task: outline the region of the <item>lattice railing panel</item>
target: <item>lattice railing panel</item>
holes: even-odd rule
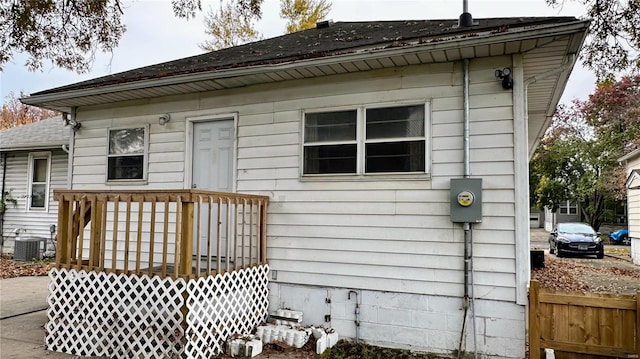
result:
[[[102,272],[52,269],[49,274],[51,281],[49,285],[47,334],[45,339],[46,347],[50,350],[85,356],[105,356],[119,358],[179,358],[184,350],[184,332],[182,327],[185,285],[184,279],[177,279],[130,275],[119,275]]]
[[[268,276],[269,268],[266,264],[237,271],[191,280],[187,284],[188,297],[187,302],[188,309],[185,352],[189,358],[208,358],[222,353],[224,342],[230,335],[237,333],[250,333],[255,327],[266,319],[268,306]]]

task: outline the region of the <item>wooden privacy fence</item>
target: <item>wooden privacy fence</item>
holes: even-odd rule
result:
[[[56,190],[53,197],[59,202],[58,231],[56,238],[56,266],[60,268],[133,274],[139,274],[192,278],[245,268],[266,263],[266,218],[269,199],[264,196],[194,190],[85,191],[81,190]]]
[[[529,293],[529,350],[531,359],[540,359],[542,348],[553,349],[562,352],[590,355],[625,358],[637,358],[640,353],[640,341],[637,336],[640,325],[640,291],[636,296],[626,295],[589,294],[565,292],[558,292],[540,288],[539,282],[532,280]]]

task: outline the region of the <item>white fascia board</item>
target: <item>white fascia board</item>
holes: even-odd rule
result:
[[[25,104],[37,106],[42,103],[103,94],[162,86],[259,74],[267,72],[282,71],[311,67],[337,64],[352,61],[357,61],[417,53],[513,41],[550,36],[554,36],[585,31],[588,27],[589,21],[579,21],[569,24],[559,24],[539,25],[534,28],[525,27],[506,31],[498,34],[488,31],[477,33],[472,36],[467,34],[457,35],[452,35],[449,39],[441,40],[432,43],[415,41],[412,45],[390,48],[383,47],[376,49],[369,48],[357,49],[350,53],[319,58],[298,60],[270,65],[262,65],[178,75],[164,78],[158,78],[86,89],[80,89],[40,95],[35,95],[19,99]]]
[[[0,148],[0,152],[7,152],[18,151],[31,150],[54,149],[60,148],[62,146],[68,144],[67,140],[59,142],[44,143],[38,144],[28,144],[12,146]]]
[[[626,184],[627,189],[631,190],[640,188],[640,172],[637,170],[633,170],[627,179]]]
[[[623,156],[617,160],[620,163],[624,162],[636,156],[640,155],[640,148],[638,149],[633,151]]]

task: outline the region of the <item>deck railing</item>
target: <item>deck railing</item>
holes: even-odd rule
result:
[[[266,263],[266,218],[269,199],[264,196],[194,190],[124,190],[108,191],[56,190],[53,197],[59,202],[58,229],[56,240],[56,264],[58,268],[111,272],[154,276],[192,278],[220,273]]]

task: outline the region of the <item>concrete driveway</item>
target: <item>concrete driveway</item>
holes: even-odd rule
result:
[[[530,228],[530,245],[531,249],[543,249],[548,250],[549,248],[548,239],[550,234],[542,228]]]
[[[48,294],[49,277],[43,276],[41,277],[20,277],[0,280],[0,320],[22,314],[39,310],[43,310],[47,308],[46,298]]]
[[[76,358],[80,357],[66,354],[47,351],[44,346],[44,339],[45,335],[44,326],[47,320],[46,314],[49,277],[20,277],[18,278],[4,279],[0,280],[0,359],[16,358],[25,359],[49,358],[53,359]]]

